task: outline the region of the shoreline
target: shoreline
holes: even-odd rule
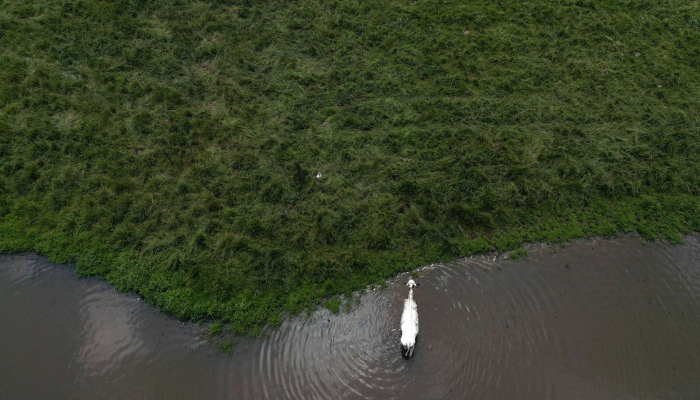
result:
[[[538,232],[543,239],[526,242],[518,241],[516,236],[502,232],[489,241],[487,237],[482,236],[467,243],[486,251],[475,251],[468,254],[447,259],[443,257],[424,258],[424,262],[405,263],[386,270],[379,280],[375,277],[366,280],[364,285],[350,287],[346,291],[329,296],[316,295],[307,297],[301,307],[291,311],[283,302],[277,302],[277,307],[267,308],[264,314],[259,307],[243,311],[232,309],[231,303],[208,302],[208,309],[203,308],[203,301],[179,302],[178,308],[168,295],[173,289],[168,287],[166,291],[153,290],[153,280],[162,279],[158,275],[148,276],[147,260],[126,257],[119,253],[112,261],[90,248],[77,248],[64,241],[62,246],[50,247],[58,242],[50,236],[41,240],[31,238],[27,232],[19,233],[8,228],[7,224],[0,225],[0,254],[6,255],[32,253],[42,256],[55,263],[74,265],[78,276],[96,276],[105,281],[119,291],[133,293],[165,314],[181,321],[221,323],[236,337],[261,335],[264,327],[278,328],[283,320],[311,312],[321,305],[336,313],[340,311],[344,298],[346,302],[356,293],[372,287],[382,286],[386,280],[399,274],[418,270],[430,264],[439,263],[445,264],[474,256],[496,256],[516,259],[527,255],[532,246],[565,244],[580,240],[592,240],[596,237],[613,238],[630,235],[637,235],[644,241],[666,240],[674,244],[682,243],[682,235],[698,233],[699,211],[695,216],[695,230],[687,229],[692,226],[692,213],[686,215],[688,224],[683,226],[669,224],[667,220],[677,220],[678,215],[672,213],[654,221],[637,220],[637,225],[644,225],[647,229],[641,231],[632,229],[611,233],[611,220],[603,221],[588,225],[588,229],[582,229],[582,224],[573,224],[580,229],[571,229],[571,223],[562,223],[557,229]],[[668,226],[677,228],[669,231]],[[108,271],[100,274],[100,269]],[[551,234],[548,241],[547,233]]]

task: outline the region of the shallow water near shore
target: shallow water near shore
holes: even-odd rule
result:
[[[419,309],[421,329],[414,359],[404,361],[399,352],[399,323],[407,273],[390,281],[387,289],[363,293],[360,305],[350,312],[334,315],[325,310],[286,322],[264,339],[241,339],[228,357],[202,338],[207,328],[170,319],[132,294],[119,293],[98,278],[78,278],[72,267],[53,264],[38,256],[0,256],[0,397],[4,399],[198,399],[202,398],[233,399],[423,398],[556,399],[684,399],[700,397],[700,235],[691,235],[679,246],[658,242],[643,244],[637,236],[581,241],[564,246],[530,245],[528,259],[512,260],[483,256],[421,269],[415,296]]]

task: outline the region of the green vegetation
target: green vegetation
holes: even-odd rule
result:
[[[528,251],[522,247],[510,252],[510,258],[516,260],[528,256]]]
[[[219,344],[219,350],[223,353],[229,356],[232,352],[233,346],[235,343],[232,339],[229,338]]]
[[[0,2],[0,252],[37,251],[58,262],[75,262],[81,273],[101,275],[120,290],[136,292],[165,312],[183,320],[219,319],[235,334],[257,332],[266,322],[278,327],[283,313],[298,313],[335,296],[381,282],[388,276],[429,263],[482,252],[518,249],[524,242],[553,241],[636,230],[646,238],[664,237],[679,242],[681,233],[700,230],[700,3],[688,0],[384,1],[334,0],[260,1],[12,0]]]
[[[206,336],[207,340],[207,341],[211,342],[212,339],[222,334],[224,328],[224,324],[220,321],[216,321],[211,324],[209,331]]]
[[[340,312],[340,308],[341,302],[339,297],[335,296],[329,299],[325,302],[324,303],[324,307],[325,307],[334,314],[338,314]]]

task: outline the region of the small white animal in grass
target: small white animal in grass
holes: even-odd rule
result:
[[[417,309],[417,305],[413,298],[413,288],[418,286],[412,278],[406,284],[409,288],[409,293],[408,298],[404,300],[404,307],[401,319],[401,329],[402,333],[401,340],[401,347],[403,355],[408,358],[412,358],[415,347],[416,338],[419,331],[419,322]]]

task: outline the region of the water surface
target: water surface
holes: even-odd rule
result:
[[[287,322],[267,338],[240,341],[230,357],[219,353],[202,338],[207,328],[178,322],[161,314],[134,295],[115,292],[110,286],[96,278],[77,278],[72,267],[53,264],[38,256],[0,256],[0,399],[244,399],[414,398],[565,399],[700,399],[700,237],[690,235],[680,247],[658,242],[643,245],[638,237],[625,237],[614,240],[581,241],[562,248],[540,245],[531,246],[529,259],[511,260],[478,257],[422,269],[415,294],[421,321],[421,331],[414,358],[406,362],[399,353],[399,324],[407,274],[390,281],[388,289],[363,293],[361,305],[351,312],[334,315],[325,310]]]

